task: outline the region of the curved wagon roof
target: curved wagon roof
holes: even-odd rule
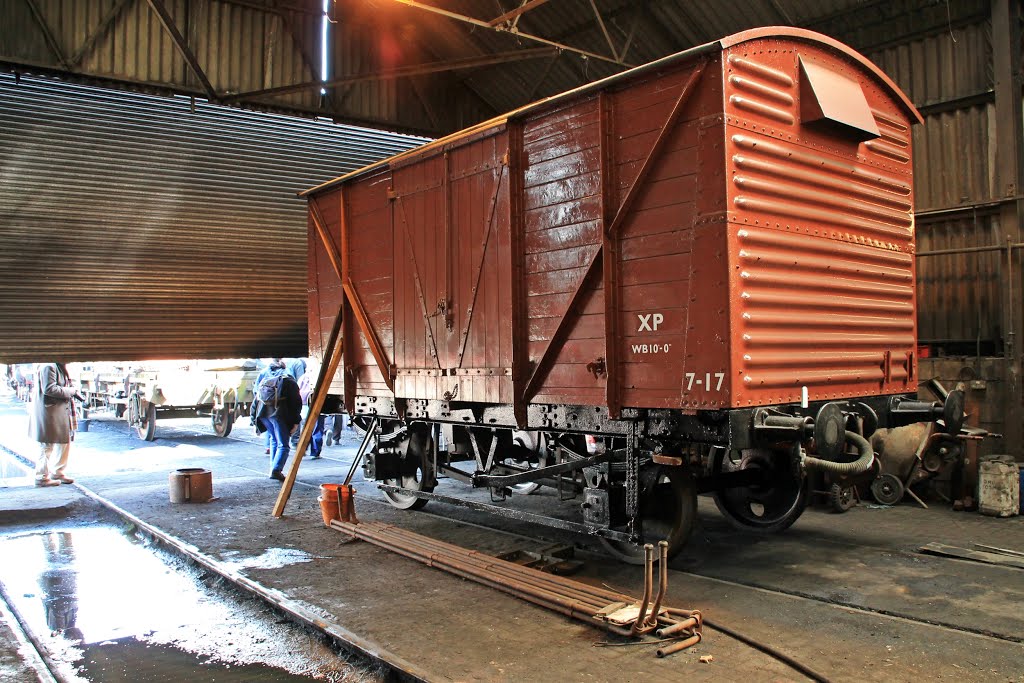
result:
[[[353,179],[405,160],[425,154],[456,141],[505,124],[510,120],[522,117],[539,110],[634,79],[648,73],[655,72],[665,67],[693,60],[707,54],[721,51],[747,42],[768,38],[775,38],[789,42],[807,42],[830,48],[854,61],[887,92],[913,123],[923,123],[923,119],[917,109],[897,85],[876,65],[852,48],[828,36],[809,30],[785,26],[769,26],[747,30],[668,56],[601,80],[540,100],[399,154],[382,160],[303,191],[298,195],[303,197],[317,194]]]

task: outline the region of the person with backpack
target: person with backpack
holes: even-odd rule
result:
[[[278,358],[272,358],[259,372],[252,386],[253,401],[250,405],[250,418],[257,434],[263,434],[264,438],[265,454],[271,455],[273,452],[271,446],[271,433],[265,430],[259,421],[259,410],[261,407],[257,399],[257,389],[271,372],[271,365],[282,360]]]
[[[284,360],[286,372],[298,383],[305,372],[307,364],[304,358],[288,358]],[[300,434],[297,432],[291,436],[291,446],[297,446]]]
[[[299,380],[298,385],[303,404],[304,421],[309,419],[309,410],[319,371],[318,365],[314,362],[308,365],[306,370]],[[310,459],[320,459],[322,455],[326,415],[322,413],[317,416],[310,443]]]
[[[289,455],[291,434],[297,431],[301,420],[301,410],[302,404],[297,382],[286,372],[285,365],[280,359],[276,359],[270,364],[268,373],[257,386],[254,399],[258,404],[255,412],[259,427],[270,434],[272,457],[270,477],[280,481],[284,481],[283,468]]]

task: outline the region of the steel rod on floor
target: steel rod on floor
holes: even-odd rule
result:
[[[662,648],[661,657],[699,642],[702,622],[698,612],[668,608],[648,613],[630,597],[613,591],[595,587],[417,534],[397,526],[376,522],[350,524],[336,520],[331,522],[332,528],[427,565],[478,583],[624,637],[642,637],[658,625],[666,625],[680,640]],[[652,546],[647,552],[649,561],[645,570],[645,608],[653,595],[652,576],[653,550]],[[637,608],[641,610],[633,619],[639,628],[630,628],[630,618],[625,616],[621,622],[611,620],[613,615]],[[667,585],[667,567],[662,567],[664,572],[658,576],[661,584],[656,602],[665,596]]]

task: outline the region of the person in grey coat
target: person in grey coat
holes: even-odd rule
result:
[[[62,483],[69,484],[74,480],[64,475],[68,460],[70,444],[77,426],[75,410],[72,399],[83,399],[72,386],[66,367],[61,363],[39,364],[36,374],[36,379],[31,396],[29,436],[41,444],[35,475],[36,486],[56,486]]]

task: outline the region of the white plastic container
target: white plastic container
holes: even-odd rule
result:
[[[980,463],[978,499],[980,513],[991,516],[1006,517],[1018,515],[1020,510],[1020,483],[1018,466],[1012,456],[996,456]]]

